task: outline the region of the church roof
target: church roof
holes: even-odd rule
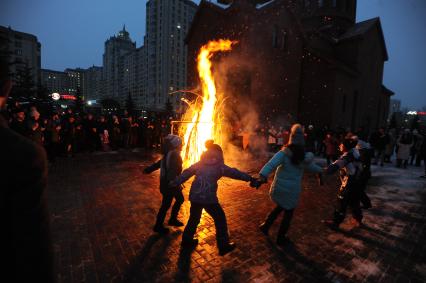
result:
[[[390,97],[391,95],[392,97],[395,93],[386,87],[387,86],[382,85],[382,93]]]
[[[388,55],[385,41],[380,21],[380,18],[377,17],[372,19],[357,23],[352,27],[345,32],[338,40],[340,42],[342,41],[355,39],[362,38],[368,31],[374,27],[377,27],[379,32],[379,36],[382,43],[383,52],[384,52],[385,61],[389,60],[388,59]]]

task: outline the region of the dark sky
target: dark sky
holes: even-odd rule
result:
[[[0,0],[0,25],[9,26],[16,30],[31,33],[37,36],[42,45],[42,68],[61,70],[78,67],[86,68],[92,65],[102,65],[102,57],[105,40],[119,31],[125,23],[133,41],[136,41],[138,47],[142,44],[145,31],[145,0],[4,0]],[[379,16],[381,20],[390,60],[385,64],[384,79],[384,84],[397,94],[393,98],[401,99],[403,106],[417,109],[426,105],[426,0],[358,0],[358,13],[357,20],[360,21]],[[199,4],[199,0],[193,1]]]

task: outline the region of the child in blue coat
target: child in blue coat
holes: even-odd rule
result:
[[[184,230],[182,238],[182,248],[194,248],[198,243],[198,239],[193,238],[201,217],[203,209],[213,218],[216,229],[216,235],[217,243],[220,255],[224,255],[235,249],[235,244],[229,241],[228,228],[225,214],[217,198],[217,190],[218,186],[217,181],[223,176],[239,180],[256,182],[256,180],[249,175],[238,170],[230,167],[224,164],[223,152],[219,145],[212,143],[206,143],[207,151],[201,157],[200,161],[194,164],[184,171],[172,184],[177,186],[182,184],[194,175],[196,176],[191,186],[189,197],[191,204],[189,220]]]
[[[309,152],[305,154],[304,146],[305,144],[303,128],[299,123],[292,126],[288,144],[286,145],[266,163],[259,173],[261,182],[266,182],[268,176],[275,170],[275,176],[270,189],[270,193],[271,199],[275,202],[276,206],[269,214],[264,222],[259,227],[264,234],[268,235],[269,230],[273,223],[280,213],[284,211],[284,215],[280,226],[277,238],[277,245],[283,245],[288,241],[286,234],[289,228],[293,215],[294,210],[298,203],[301,191],[301,182],[305,170],[316,173],[320,173],[322,168],[313,163],[313,154]]]

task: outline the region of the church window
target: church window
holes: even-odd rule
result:
[[[318,0],[318,6],[320,7],[324,7],[324,0]]]
[[[337,0],[332,0],[332,7],[335,8],[337,7]]]
[[[287,31],[283,31],[282,36],[282,43],[281,45],[283,46],[281,46],[283,50],[287,52],[288,50],[288,45],[287,41],[288,39],[288,35]]]
[[[274,48],[278,48],[278,26],[276,25],[275,24],[273,28],[272,39],[272,45]]]

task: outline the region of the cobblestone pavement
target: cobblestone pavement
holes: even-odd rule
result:
[[[274,242],[278,226],[273,227],[269,237],[265,237],[257,228],[273,205],[269,198],[267,184],[256,191],[243,182],[223,179],[220,183],[219,196],[227,217],[231,238],[237,245],[237,250],[220,258],[215,243],[215,231],[212,219],[204,214],[198,230],[199,245],[192,253],[180,252],[181,228],[174,228],[170,234],[162,237],[152,233],[152,228],[161,198],[158,188],[158,172],[148,175],[142,175],[142,169],[156,157],[140,153],[121,152],[78,156],[72,159],[61,159],[50,168],[49,197],[57,276],[58,282],[286,282],[426,282],[425,208],[426,194],[426,180],[418,178],[422,170],[412,167],[405,171],[389,166],[373,168],[373,177],[368,191],[374,207],[365,212],[365,226],[358,228],[351,226],[349,216],[338,233],[322,226],[321,220],[331,216],[337,184],[337,176],[327,177],[325,186],[318,187],[314,178],[306,175],[303,182],[303,192],[288,235],[293,242],[283,249],[276,248]],[[241,168],[255,173],[262,164],[258,162],[239,162],[245,165]],[[181,208],[180,219],[186,221],[189,215],[189,201]],[[190,182],[183,191],[187,200]]]

